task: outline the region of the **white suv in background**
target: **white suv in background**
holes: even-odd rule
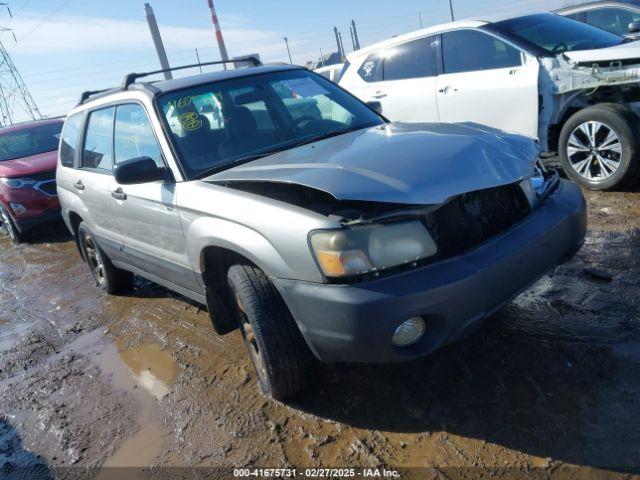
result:
[[[455,22],[422,30],[388,40],[351,54],[339,84],[376,108],[393,121],[426,122],[474,122],[539,139],[543,152],[559,152],[566,174],[585,187],[602,190],[629,185],[637,180],[640,161],[640,118],[636,113],[640,104],[640,44],[586,24],[550,13],[541,13],[492,21],[478,20]]]

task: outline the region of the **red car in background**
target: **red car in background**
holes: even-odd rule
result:
[[[23,233],[35,226],[59,217],[60,206],[57,197],[55,175],[60,134],[63,124],[63,119],[58,118],[44,120],[32,121],[0,128],[0,226],[11,238],[14,243],[18,243]]]

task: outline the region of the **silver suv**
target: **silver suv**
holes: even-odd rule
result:
[[[136,82],[147,74],[129,74],[120,89],[83,94],[81,103],[69,113],[62,135],[57,180],[63,215],[99,287],[112,294],[130,292],[135,273],[207,306],[216,332],[223,335],[240,327],[263,391],[279,399],[300,391],[313,358],[326,362],[393,362],[419,358],[463,336],[533,282],[580,249],[586,230],[584,198],[577,186],[537,168],[538,146],[530,139],[475,125],[390,123],[365,104],[321,76],[294,66],[258,66],[152,83]]]

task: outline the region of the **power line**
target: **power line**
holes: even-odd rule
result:
[[[55,10],[39,23],[32,29],[26,34],[20,37],[21,42],[22,41],[34,32],[44,24],[46,23],[64,8],[71,0],[64,0]]]

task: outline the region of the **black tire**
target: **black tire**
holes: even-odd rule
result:
[[[257,374],[262,391],[277,400],[281,400],[291,396],[304,388],[305,383],[312,356],[290,312],[278,292],[260,269],[246,265],[233,265],[228,272],[228,280],[231,292],[235,299],[234,304],[244,341]]]
[[[640,164],[640,118],[627,106],[616,104],[599,104],[581,110],[571,116],[562,129],[559,140],[559,151],[562,168],[568,177],[585,188],[596,190],[622,189],[631,185],[637,181]],[[595,126],[595,122],[601,124],[593,135],[586,133],[592,131],[591,126]],[[614,137],[618,138],[612,143],[606,143]]]
[[[101,250],[92,234],[84,222],[81,222],[78,228],[77,239],[82,255],[88,266],[95,281],[97,286],[106,292],[112,295],[119,295],[129,293],[133,288],[133,273],[116,268],[106,254]]]
[[[17,228],[10,215],[4,207],[0,203],[0,229],[10,237],[12,243],[17,244],[21,243],[22,239],[22,234]]]

